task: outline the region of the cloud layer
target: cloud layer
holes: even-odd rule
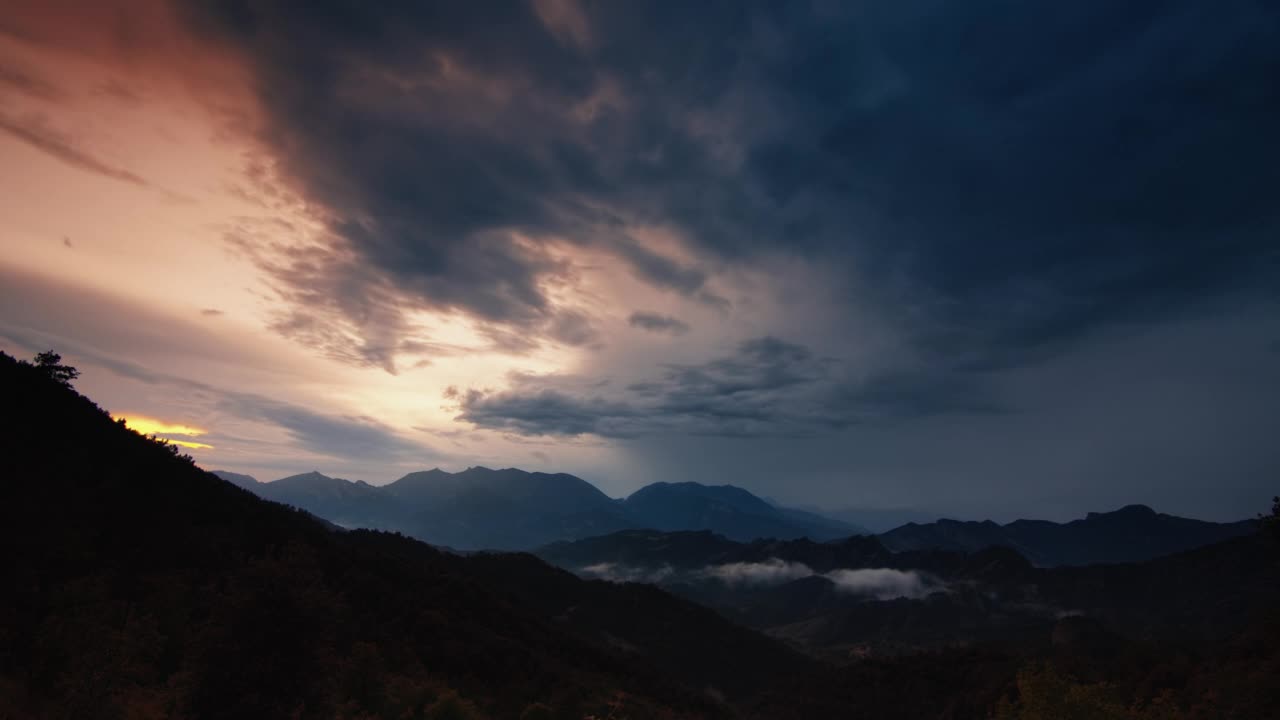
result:
[[[817,573],[802,563],[784,561],[776,557],[763,562],[731,563],[705,568],[699,573],[732,586],[765,586],[778,585],[808,577],[820,576],[830,580],[838,591],[879,600],[903,598],[916,599],[945,590],[945,584],[917,570],[902,570],[887,568],[836,569],[826,573]]]
[[[458,403],[458,418],[478,426],[532,435],[595,435],[620,438],[659,433],[675,433],[734,437],[808,435],[868,422],[940,413],[988,414],[1003,411],[992,396],[982,393],[978,378],[923,378],[908,371],[890,371],[859,377],[843,367],[838,358],[818,356],[809,348],[772,337],[760,337],[741,342],[733,354],[695,365],[667,364],[657,378],[638,381],[619,389],[607,383],[534,376],[514,376],[509,389],[489,392],[474,389],[450,394]]]

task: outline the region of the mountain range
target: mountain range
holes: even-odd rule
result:
[[[1226,523],[1216,523],[1158,513],[1144,505],[1130,505],[1111,512],[1092,512],[1084,518],[1062,523],[1040,520],[1019,520],[1002,525],[991,521],[976,522],[944,519],[925,524],[910,523],[878,535],[884,545],[892,551],[935,550],[971,552],[994,546],[1012,547],[1037,566],[1082,565],[1140,561],[1191,549],[1255,532],[1256,523],[1251,520]]]
[[[776,506],[738,487],[656,482],[621,500],[610,498],[592,484],[573,475],[473,467],[454,474],[437,469],[412,473],[382,487],[311,472],[263,483],[249,476],[218,470],[217,475],[264,498],[299,508],[344,527],[380,529],[399,532],[433,544],[464,550],[492,549],[529,550],[551,542],[602,535],[625,529],[710,530],[734,539],[749,540],[761,537],[834,539],[867,532],[861,528],[805,511]]]
[[[458,549],[532,550],[553,542],[580,540],[625,530],[708,531],[733,541],[810,539],[824,541],[869,534],[865,529],[809,511],[783,507],[735,486],[659,482],[643,487],[621,501],[609,497],[588,482],[572,475],[474,467],[454,474],[437,469],[409,474],[382,487],[311,472],[262,483],[247,475],[215,470],[216,475],[270,500],[297,507],[343,527],[391,530],[437,545]],[[891,551],[937,550],[968,553],[992,547],[1011,547],[1036,566],[1084,565],[1148,560],[1254,532],[1255,522],[1216,523],[1160,514],[1145,506],[1131,505],[1112,512],[1089,513],[1086,518],[1060,523],[1042,520],[1018,520],[1007,524],[944,519],[924,524],[911,522],[877,535],[884,548]]]

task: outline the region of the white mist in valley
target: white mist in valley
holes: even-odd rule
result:
[[[707,566],[696,570],[679,571],[669,566],[651,568],[611,563],[599,563],[579,568],[578,574],[590,578],[618,582],[642,582],[649,583],[715,581],[733,588],[749,589],[776,586],[811,577],[821,577],[831,582],[837,591],[878,600],[890,600],[900,598],[916,599],[947,590],[946,584],[929,574],[916,570],[881,568],[836,569],[820,574],[804,563],[785,561],[776,557],[760,562],[738,562]]]

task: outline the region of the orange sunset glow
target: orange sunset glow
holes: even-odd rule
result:
[[[183,438],[191,438],[205,435],[209,431],[180,424],[166,422],[138,415],[128,413],[119,415],[116,419],[122,419],[129,428],[144,435],[155,436],[175,445],[189,449],[204,450],[211,450],[215,448],[211,445]]]

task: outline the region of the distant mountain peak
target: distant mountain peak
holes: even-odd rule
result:
[[[411,472],[389,484],[378,486],[330,477],[316,470],[261,484],[226,478],[268,499],[299,507],[345,527],[391,528],[438,544],[467,549],[527,549],[555,541],[604,535],[624,529],[691,530],[747,541],[759,538],[808,538],[823,541],[865,533],[863,529],[812,513],[774,505],[737,486],[661,482],[639,489],[626,499],[612,499],[594,485],[569,473],[530,472],[517,468],[497,469],[476,465],[454,473],[436,468]]]
[[[660,481],[651,484],[645,487],[674,488],[692,490],[726,491],[736,491],[750,494],[750,492],[741,487],[729,483],[713,484],[705,483],[694,481],[682,481],[678,482]]]
[[[281,478],[274,482],[286,481],[284,480],[295,481],[320,480],[332,480],[333,478],[324,474],[317,470],[297,474]]]
[[[1129,504],[1111,512],[1091,512],[1087,514],[1086,519],[1092,519],[1111,516],[1114,517],[1153,517],[1159,514],[1152,508],[1143,504]]]
[[[665,531],[690,530],[710,530],[734,540],[747,541],[759,538],[790,538],[810,537],[821,541],[862,533],[861,528],[815,514],[774,505],[743,488],[731,484],[713,485],[687,481],[683,482],[656,482],[635,491],[622,502],[624,509],[642,525]]]
[[[777,507],[742,487],[730,484],[722,484],[714,485],[691,481],[674,482],[660,481],[645,486],[635,491],[633,495],[670,492],[693,493],[712,497],[734,496],[750,500],[769,507]]]
[[[407,480],[423,479],[427,479],[445,477],[451,477],[455,474],[442,470],[438,466],[429,470],[415,471],[406,474],[394,482],[399,482]]]

